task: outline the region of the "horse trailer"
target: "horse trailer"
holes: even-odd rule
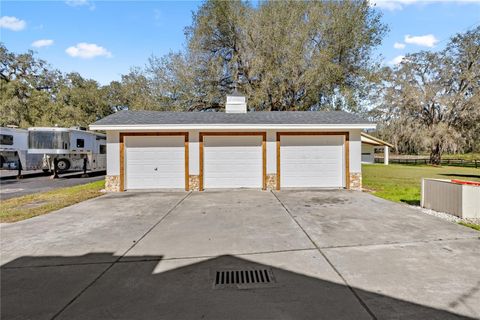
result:
[[[64,172],[68,170],[83,170],[85,164],[88,171],[101,171],[106,170],[106,136],[103,134],[91,132],[79,127],[70,128],[50,127],[34,127],[28,129],[28,153],[33,154],[42,155],[42,164],[41,169],[46,172],[53,172],[55,167],[57,172]]]
[[[42,165],[42,155],[28,154],[28,130],[9,127],[2,127],[0,130],[0,169],[15,170],[29,170],[40,169]]]

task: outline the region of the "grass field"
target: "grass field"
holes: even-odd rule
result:
[[[15,222],[54,211],[101,195],[103,194],[99,191],[104,188],[104,180],[94,182],[82,185],[58,189],[47,192],[33,194],[1,201],[0,216],[0,222]]]
[[[454,159],[473,160],[480,160],[480,153],[468,153],[464,154],[446,154],[442,155],[442,159]]]
[[[420,165],[415,166],[394,164],[386,166],[381,164],[363,164],[362,169],[363,187],[367,189],[377,196],[396,202],[402,202],[414,205],[420,205],[421,179],[424,178],[456,179],[475,181],[480,181],[480,169],[447,166],[443,167],[436,167]]]

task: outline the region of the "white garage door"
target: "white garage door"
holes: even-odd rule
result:
[[[185,159],[184,136],[132,136],[125,138],[126,189],[144,189],[167,188],[185,188]]]
[[[344,186],[344,157],[343,136],[332,136],[310,135],[308,136],[281,136],[280,169],[280,181],[281,187],[303,187],[338,188]]]
[[[262,136],[204,136],[204,188],[262,188]]]

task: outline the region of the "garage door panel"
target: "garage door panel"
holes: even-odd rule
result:
[[[184,136],[164,136],[159,135],[159,136],[126,136],[126,142],[129,148],[140,148],[147,149],[151,147],[155,147],[168,148],[168,147],[177,148],[181,145],[184,146]]]
[[[126,165],[126,189],[146,189],[169,188],[184,188],[185,184],[185,161],[184,136],[136,136],[134,137],[126,137],[125,143],[126,153],[125,159]]]
[[[204,142],[204,182],[205,188],[261,188],[263,183],[262,174],[263,176],[262,140],[262,136],[206,136]]]
[[[177,158],[184,156],[184,151],[182,145],[182,150],[178,150],[178,148],[151,148],[147,149],[143,148],[132,148],[129,150],[130,154],[130,160],[134,161],[139,160],[145,160],[160,161],[163,159],[168,160],[169,156],[173,156]]]
[[[253,145],[261,146],[262,142],[262,137],[258,135],[249,136],[245,135],[231,136],[204,136],[204,143],[210,147],[216,147],[220,149],[235,149],[231,147],[250,147]]]
[[[209,160],[208,161],[220,163],[224,163],[227,161],[235,161],[240,158],[245,162],[250,163],[256,163],[261,159],[261,155],[259,156],[257,151],[255,150],[252,151],[246,150],[242,152],[240,151],[225,152],[221,151],[219,152],[216,148],[212,148],[217,150],[209,150],[208,154],[205,154],[205,161]]]
[[[280,168],[281,176],[281,187],[343,187],[344,183],[344,159],[343,136],[324,136],[318,135],[304,136],[301,135],[297,136],[285,136],[281,137],[281,164]]]

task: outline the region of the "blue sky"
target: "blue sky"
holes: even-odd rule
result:
[[[172,51],[181,50],[185,44],[184,28],[191,23],[192,12],[198,8],[201,2],[179,1],[174,2],[162,1],[99,1],[79,0],[57,1],[9,1],[1,0],[0,5],[0,40],[10,50],[18,53],[33,49],[53,66],[64,72],[76,71],[86,77],[95,79],[102,84],[107,84],[113,80],[119,80],[121,75],[127,73],[132,66],[143,66],[151,54],[160,56]],[[383,22],[389,25],[390,30],[381,46],[375,52],[382,55],[384,64],[392,64],[407,53],[422,50],[437,50],[442,48],[453,34],[463,31],[480,23],[480,0],[453,2],[446,1],[432,2],[413,0],[390,1],[386,0],[372,0],[377,2],[376,9],[383,13]]]

